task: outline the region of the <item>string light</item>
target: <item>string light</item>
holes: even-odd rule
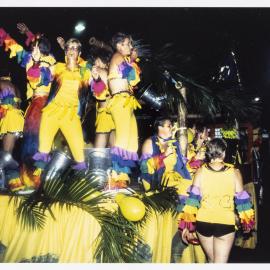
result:
[[[85,24],[83,23],[79,23],[75,26],[75,30],[78,34],[79,33],[85,30]]]

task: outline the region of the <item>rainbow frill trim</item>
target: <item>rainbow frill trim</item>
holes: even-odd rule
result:
[[[246,191],[242,191],[235,194],[235,202],[237,211],[239,215],[241,225],[243,230],[245,231],[249,231],[254,229],[255,227],[255,213],[253,208],[252,207],[251,199],[249,194]]]
[[[185,205],[182,210],[182,212],[178,215],[179,221],[179,228],[180,230],[184,230],[186,228],[191,232],[195,231],[196,216],[198,211],[199,206],[200,208],[201,195],[199,187],[195,186],[191,186],[188,191],[189,195],[189,196],[186,200]]]

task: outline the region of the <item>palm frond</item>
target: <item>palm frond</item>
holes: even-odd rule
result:
[[[138,230],[135,224],[126,220],[119,212],[111,212],[103,207],[110,195],[100,192],[101,188],[98,177],[90,173],[74,173],[70,172],[62,177],[58,176],[53,179],[48,179],[35,193],[22,197],[19,199],[15,198],[13,202],[17,204],[17,215],[23,227],[29,230],[36,230],[44,228],[48,214],[55,218],[51,207],[56,204],[69,210],[73,207],[79,207],[93,216],[100,224],[101,230],[97,239],[96,258],[101,262],[141,262],[145,260],[138,250],[138,243],[142,244],[144,242],[140,238]]]
[[[142,194],[142,200],[148,209],[149,208],[150,208],[156,212],[162,214],[165,212],[170,211],[174,214],[177,204],[178,196],[175,188],[173,187],[166,187],[161,191],[157,192],[149,196],[145,195],[147,194]]]

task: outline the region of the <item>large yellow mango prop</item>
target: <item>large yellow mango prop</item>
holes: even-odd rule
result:
[[[120,210],[122,214],[127,220],[132,221],[138,221],[142,219],[144,217],[146,210],[145,206],[141,200],[137,198],[129,196],[127,196],[120,193],[116,195],[115,200],[119,206]]]

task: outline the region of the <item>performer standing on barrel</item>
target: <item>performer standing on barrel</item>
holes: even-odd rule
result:
[[[112,39],[112,45],[115,51],[110,63],[108,79],[109,83],[109,87],[112,97],[108,105],[108,107],[115,125],[116,134],[114,147],[111,148],[112,160],[113,166],[112,181],[120,181],[125,187],[129,179],[129,175],[131,172],[131,168],[136,166],[136,162],[138,159],[137,149],[138,151],[138,131],[136,119],[133,111],[141,107],[137,100],[133,95],[133,88],[140,80],[140,70],[135,61],[137,57],[136,51],[132,48],[132,40],[129,35],[122,33],[116,33]]]
[[[94,64],[92,68],[92,79],[90,83],[92,92],[97,102],[96,109],[97,110],[96,117],[96,123],[95,140],[94,147],[99,148],[104,148],[108,146],[112,147],[114,144],[115,130],[115,126],[113,121],[112,116],[108,109],[108,103],[111,96],[109,91],[107,77],[108,79],[108,68],[111,56],[109,52],[103,49],[99,49],[94,52],[93,58]]]
[[[70,38],[65,44],[65,49],[66,63],[57,63],[51,70],[52,74],[54,77],[54,85],[52,86],[48,100],[48,105],[43,109],[42,114],[40,130],[40,138],[39,152],[32,157],[36,160],[36,174],[40,174],[49,160],[49,156],[54,138],[58,130],[60,129],[67,141],[76,164],[73,168],[77,170],[86,169],[83,148],[84,148],[84,144],[82,128],[80,117],[85,93],[88,91],[89,81],[91,74],[89,67],[82,61],[79,62],[79,58],[81,51],[81,45],[80,41],[74,38]]]
[[[8,162],[8,157],[12,153],[17,139],[22,136],[23,132],[24,121],[23,112],[19,109],[20,102],[19,93],[18,89],[14,86],[8,73],[3,71],[0,78],[0,137],[2,140],[2,149],[4,152],[1,151],[1,158],[0,163],[2,164]],[[18,191],[24,189],[24,185],[21,181],[19,175],[19,169],[17,163],[17,168],[7,169],[3,172],[1,166],[0,170],[4,174],[7,181],[9,187],[11,191]]]
[[[17,57],[17,61],[20,65],[22,67],[26,69],[27,83],[27,92],[26,94],[27,98],[30,102],[25,114],[25,121],[23,131],[24,135],[23,137],[21,158],[23,161],[23,165],[21,171],[21,186],[25,186],[27,188],[37,187],[39,184],[39,179],[32,175],[32,156],[38,151],[39,139],[38,141],[41,114],[41,110],[46,104],[51,84],[51,73],[49,69],[50,66],[55,64],[55,59],[50,53],[51,44],[46,37],[38,35],[38,36],[33,35],[26,25],[20,22],[17,26],[21,33],[26,34],[27,38],[26,44],[28,45],[32,42],[31,51],[27,51],[20,45],[2,28],[0,28],[0,44],[5,43],[5,51],[10,51],[10,58]],[[35,58],[37,53],[40,58]]]

